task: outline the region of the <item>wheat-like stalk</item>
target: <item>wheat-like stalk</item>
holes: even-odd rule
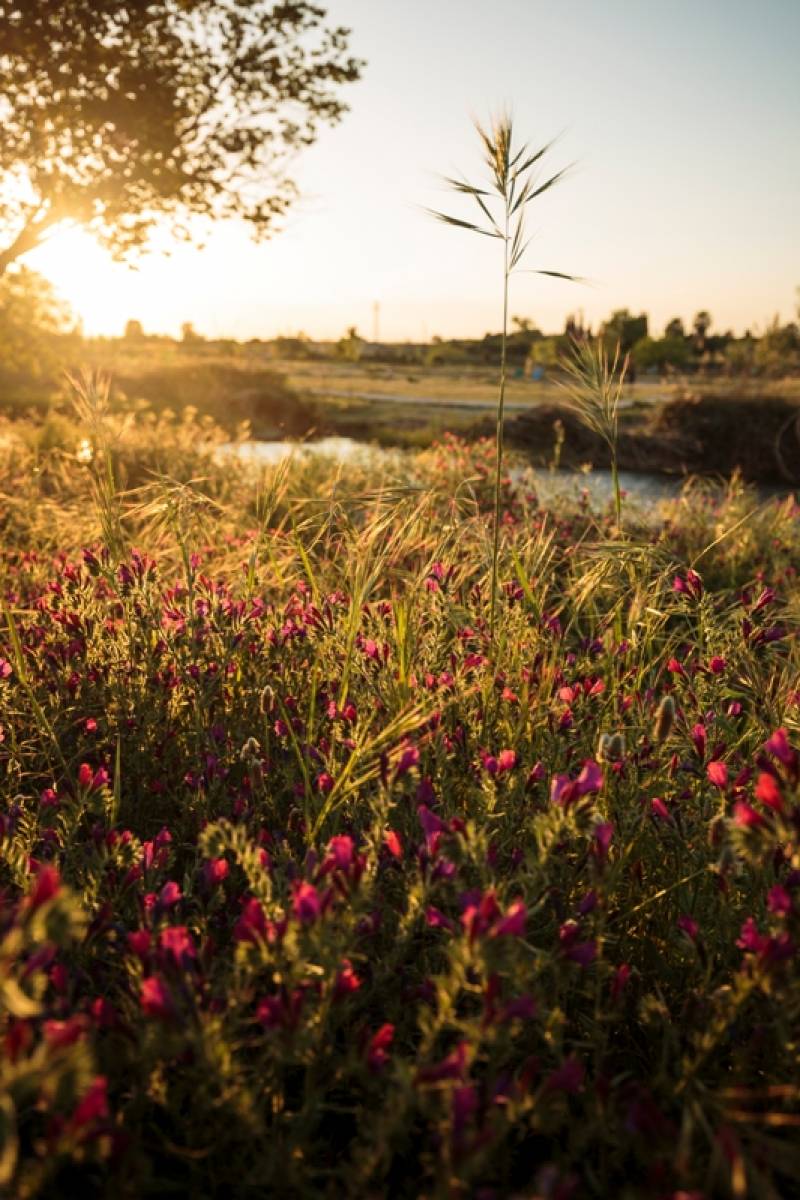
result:
[[[540,175],[541,161],[552,145],[552,141],[532,153],[528,142],[517,148],[514,143],[512,118],[507,112],[492,117],[488,130],[476,121],[475,125],[482,147],[484,165],[488,168],[489,178],[485,186],[476,186],[461,178],[446,178],[445,182],[456,192],[472,199],[481,213],[476,222],[428,209],[433,216],[449,225],[498,240],[502,243],[502,336],[496,424],[496,459],[490,618],[490,640],[494,643],[496,617],[501,519],[500,508],[503,452],[504,410],[507,370],[507,339],[510,277],[518,269],[529,244],[525,223],[527,206],[561,180],[570,167],[564,168],[551,175]],[[541,268],[527,269],[531,273],[574,281],[577,277],[563,272]]]

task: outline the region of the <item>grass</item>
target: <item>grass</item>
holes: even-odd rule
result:
[[[225,436],[194,417],[124,421],[87,387],[74,438],[91,442],[92,459],[9,435],[0,445],[3,509],[0,774],[0,1034],[0,1184],[11,1196],[471,1196],[790,1197],[800,1172],[799,946],[800,926],[799,509],[793,500],[761,504],[735,480],[724,489],[695,481],[651,523],[574,503],[543,509],[533,475],[502,481],[497,620],[490,640],[495,444],[451,438],[416,454],[341,467],[317,458],[231,472],[214,452]]]

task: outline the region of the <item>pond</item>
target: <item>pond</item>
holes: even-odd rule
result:
[[[250,441],[231,448],[244,461],[274,465],[292,456],[303,455],[326,457],[345,463],[395,457],[402,451],[388,450],[351,438],[335,436],[302,443],[287,441]],[[576,470],[536,468],[534,473],[537,492],[543,501],[563,497],[579,498],[585,490],[594,507],[602,507],[612,499],[611,473],[606,469]],[[626,498],[644,506],[679,497],[685,482],[685,478],[644,472],[620,471],[620,484]],[[784,487],[759,486],[757,490],[761,499],[789,494],[791,490]],[[512,477],[520,480],[529,468],[512,468]]]

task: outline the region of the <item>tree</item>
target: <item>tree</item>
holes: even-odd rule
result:
[[[345,336],[336,343],[336,351],[338,356],[350,362],[357,362],[361,359],[365,343],[364,339],[359,335],[356,327],[352,326],[347,329]]]
[[[124,338],[128,341],[140,342],[144,340],[146,336],[141,322],[137,319],[129,319],[126,323],[124,331]]]
[[[697,350],[701,353],[704,351],[706,339],[707,335],[712,323],[711,315],[705,310],[701,310],[695,316],[693,322],[693,331]]]
[[[204,340],[202,335],[198,334],[194,327],[193,323],[186,321],[181,326],[181,339],[183,343],[191,345],[199,343]]]
[[[637,342],[648,335],[648,318],[646,314],[635,316],[627,309],[613,311],[612,315],[602,326],[601,335],[606,343],[613,349],[618,344],[622,354],[627,353],[633,346]]]
[[[156,222],[168,222],[176,236],[199,237],[203,220],[243,219],[257,238],[268,235],[293,198],[296,189],[285,173],[288,154],[315,141],[320,123],[335,124],[347,109],[338,97],[338,86],[359,79],[362,63],[347,55],[349,30],[324,26],[325,10],[303,0],[283,3],[247,0],[0,0],[0,68],[4,80],[0,111],[0,218],[11,236],[0,256],[0,271],[42,242],[55,226],[72,221],[86,226],[119,258],[144,247]]]
[[[69,308],[58,296],[49,281],[25,267],[8,272],[0,281],[0,380],[5,385],[10,378],[31,380],[55,377],[64,363],[65,354],[74,347],[70,342],[78,337],[74,317]]]
[[[683,322],[680,317],[674,317],[665,325],[664,336],[667,339],[683,339],[685,336],[685,330]]]

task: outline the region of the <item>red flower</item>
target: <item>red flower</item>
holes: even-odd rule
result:
[[[728,781],[728,771],[726,763],[714,760],[707,765],[706,773],[710,782],[721,789],[726,789]]]
[[[108,1118],[109,1114],[107,1095],[107,1079],[103,1076],[96,1076],[90,1086],[88,1090],[76,1108],[69,1122],[73,1129],[81,1129],[99,1120]]]
[[[354,992],[359,989],[361,985],[361,981],[352,969],[352,965],[348,959],[342,960],[342,967],[338,973],[334,985],[334,999],[338,1000],[349,994]]]
[[[233,935],[235,941],[240,942],[256,943],[260,940],[267,940],[267,924],[263,909],[259,901],[254,897],[246,900],[241,914],[234,926]]]
[[[28,905],[32,911],[37,909],[55,896],[60,889],[61,881],[58,871],[54,866],[45,865],[38,868],[35,877],[34,886],[27,898]]]
[[[143,978],[140,1000],[142,1010],[146,1016],[165,1021],[169,1020],[175,1015],[175,1007],[171,993],[161,977],[157,976]]]
[[[370,1039],[367,1048],[367,1062],[370,1069],[376,1072],[381,1071],[387,1064],[389,1060],[388,1050],[394,1040],[395,1026],[390,1023],[384,1023]]]
[[[293,896],[292,909],[294,917],[303,925],[310,925],[320,918],[322,914],[322,907],[319,893],[313,884],[304,881],[294,884],[293,889]]]
[[[387,848],[394,858],[401,859],[403,854],[402,843],[398,833],[388,828],[384,836],[384,842]]]
[[[203,871],[203,877],[207,886],[212,887],[219,885],[229,876],[229,865],[225,857],[221,857],[210,860],[204,864]]]
[[[762,772],[758,778],[755,789],[755,796],[762,804],[779,813],[783,812],[784,802],[779,785],[774,776],[766,772]]]

